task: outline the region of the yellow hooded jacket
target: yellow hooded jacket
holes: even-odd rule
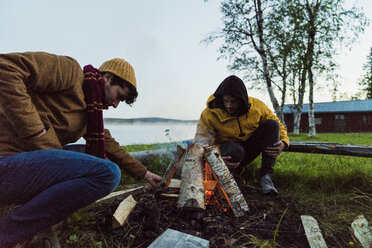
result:
[[[276,120],[280,126],[280,139],[287,144],[287,148],[289,145],[289,139],[287,135],[287,130],[277,117],[273,113],[263,102],[256,98],[246,96],[246,100],[248,101],[247,108],[248,112],[243,113],[238,116],[232,116],[229,114],[222,108],[217,107],[211,108],[211,102],[216,99],[216,93],[208,97],[207,106],[202,113],[197,126],[197,129],[194,141],[204,144],[216,144],[218,145],[228,141],[245,141],[249,139],[253,133],[261,124],[267,120]],[[244,93],[245,89],[242,94]]]

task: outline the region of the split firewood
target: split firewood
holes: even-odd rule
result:
[[[129,195],[127,198],[120,203],[113,216],[112,225],[113,228],[117,228],[123,226],[127,219],[129,215],[136,205],[137,202],[134,199],[132,195]]]
[[[112,201],[116,199],[123,199],[130,195],[136,195],[142,193],[143,193],[146,191],[146,187],[145,186],[142,186],[134,188],[113,192],[110,194],[96,201],[96,203],[100,203]]]
[[[178,145],[176,150],[173,155],[173,159],[172,160],[168,166],[165,173],[159,186],[160,189],[165,190],[171,182],[171,180],[174,174],[177,169],[180,162],[185,151],[185,150],[183,147]]]
[[[239,217],[244,215],[244,212],[249,210],[248,206],[236,182],[225,163],[221,157],[219,150],[217,146],[210,146],[205,148],[206,152],[205,151],[205,156],[208,163],[217,177],[219,184],[227,197],[230,206],[235,216]]]
[[[161,197],[168,198],[178,198],[179,196],[179,194],[171,194],[167,193],[163,193],[162,192]]]
[[[301,218],[305,233],[310,246],[310,248],[327,248],[327,246],[324,239],[322,235],[316,219],[311,216],[301,215]]]
[[[204,192],[203,159],[204,148],[197,144],[190,144],[187,149],[184,158],[181,163],[182,163],[182,178],[180,191],[178,203],[178,208],[181,208],[189,210],[205,210],[205,196]]]

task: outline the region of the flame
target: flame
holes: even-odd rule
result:
[[[218,179],[216,175],[208,163],[206,161],[204,168],[204,177],[205,197],[205,201],[206,205],[210,205],[214,208],[218,209],[223,212],[228,212],[229,208],[222,205],[226,205],[221,203],[218,199],[220,198],[222,199],[226,199],[226,200],[231,207],[230,202],[226,194],[220,185],[218,181]],[[217,196],[215,193],[216,189],[217,189],[219,193]]]

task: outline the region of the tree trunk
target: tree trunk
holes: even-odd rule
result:
[[[307,63],[306,58],[308,56],[305,56],[305,59],[302,60],[304,68],[302,69],[299,87],[298,90],[299,98],[298,96],[298,101],[295,107],[294,118],[294,129],[293,133],[295,134],[299,134],[300,132],[300,124],[302,112],[304,95],[305,94],[306,78],[306,67]]]
[[[282,116],[282,111],[279,107],[279,104],[277,98],[276,98],[272,87],[271,80],[268,67],[267,56],[265,48],[265,44],[263,36],[263,16],[262,5],[261,0],[257,0],[256,19],[258,30],[259,43],[259,47],[254,46],[256,50],[259,54],[261,58],[263,66],[263,70],[264,76],[266,83],[267,88],[275,113],[282,123],[284,123],[284,119],[280,119],[283,115]]]
[[[301,115],[301,111],[298,111],[294,112],[294,125],[293,134],[294,134],[298,135],[300,132],[300,125]]]
[[[313,97],[314,93],[313,94],[314,86],[314,82],[312,69],[313,63],[313,53],[314,47],[315,31],[311,31],[309,37],[310,35],[310,50],[309,63],[308,70],[309,90],[309,111],[308,115],[309,125],[309,130],[308,137],[315,137],[316,133],[315,118]]]
[[[221,157],[218,147],[214,146],[206,147],[206,154],[205,152],[206,159],[208,163],[218,178],[218,182],[227,197],[231,208],[233,212],[236,217],[243,216],[245,212],[249,210],[248,206],[243,195],[242,195],[240,190],[235,180]]]
[[[178,208],[182,208],[188,210],[205,210],[205,194],[204,190],[203,159],[204,148],[197,144],[190,144],[187,149],[184,158],[182,162],[182,179],[180,189],[178,204]]]
[[[311,87],[309,99],[310,103],[309,104],[309,116],[308,114],[309,120],[309,130],[308,137],[315,137],[316,135],[315,117],[314,110],[314,106],[312,92],[312,87]]]
[[[307,1],[306,6],[306,8],[309,18],[308,26],[309,24],[308,33],[308,66],[307,68],[309,84],[309,116],[308,114],[309,122],[309,131],[308,136],[313,138],[316,134],[315,120],[314,109],[313,96],[314,82],[312,69],[313,65],[314,57],[314,49],[316,30],[315,22],[317,18],[317,15],[320,3],[318,2],[313,6],[311,6]]]

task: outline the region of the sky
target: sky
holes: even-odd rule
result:
[[[212,0],[205,2],[201,0],[111,0],[106,1],[92,0],[0,0],[0,53],[35,51],[43,51],[73,57],[83,66],[89,63],[98,68],[104,61],[117,57],[125,59],[134,67],[139,95],[132,107],[122,102],[118,108],[105,111],[104,116],[114,118],[126,118],[157,117],[188,120],[197,120],[206,105],[206,100],[223,80],[232,73],[227,70],[227,61],[217,60],[220,41],[207,45],[201,41],[209,34],[220,29],[222,25],[220,6],[220,1]],[[337,61],[340,65],[338,72],[341,84],[340,91],[352,95],[358,90],[357,80],[362,74],[362,67],[372,45],[372,25],[370,25],[351,49],[341,50]],[[372,0],[357,0],[357,6],[363,7],[368,18],[372,19]],[[260,98],[272,109],[272,106],[266,91],[261,92],[251,90],[248,95]],[[331,92],[322,91],[314,95],[316,102],[332,101]],[[354,1],[346,0],[347,4]]]

